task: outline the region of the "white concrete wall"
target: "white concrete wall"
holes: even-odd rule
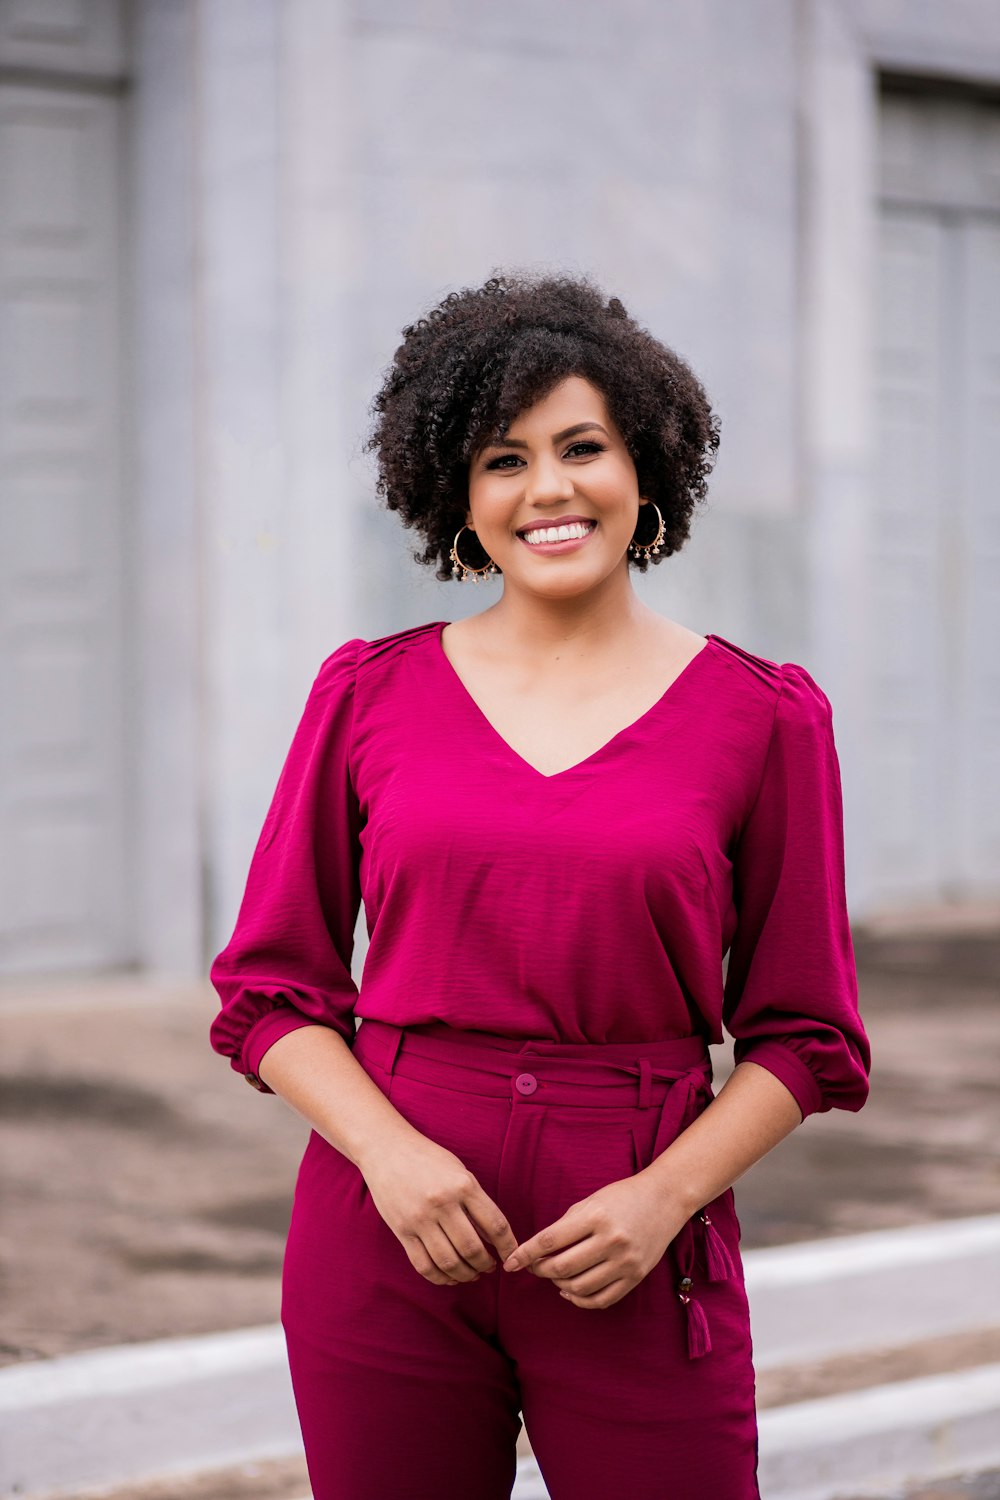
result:
[[[140,345],[145,682],[144,955],[156,966],[196,971],[231,930],[258,824],[318,661],[344,639],[480,609],[498,585],[471,595],[410,561],[415,538],[374,501],[371,462],[359,453],[371,398],[405,325],[454,287],[478,284],[498,268],[586,270],[694,365],[722,418],[722,446],[707,508],[683,554],[636,584],[655,608],[771,655],[804,661],[836,701],[848,808],[848,881],[857,909],[863,901],[864,786],[857,664],[868,627],[858,572],[873,459],[868,398],[876,65],[944,59],[966,77],[1000,77],[1000,21],[988,1],[947,6],[832,0],[608,6],[600,0],[496,6],[425,0],[136,0],[137,319]]]
[[[144,660],[142,724],[143,960],[157,970],[197,974],[231,928],[262,813],[316,667],[338,641],[357,631],[356,549],[345,495],[350,442],[342,421],[349,347],[344,324],[353,291],[338,246],[351,215],[349,189],[333,167],[343,129],[335,78],[339,46],[328,30],[335,6],[152,0],[136,7],[134,169],[137,228],[135,323],[142,398],[139,416],[139,608]]]
[[[930,87],[1000,86],[1000,11],[984,0],[961,0],[943,7],[930,0],[807,0],[800,9],[800,231],[802,372],[802,483],[800,515],[804,533],[803,602],[806,658],[833,701],[844,785],[847,883],[851,914],[857,919],[879,905],[880,892],[870,870],[868,833],[874,799],[881,791],[870,774],[867,753],[870,731],[866,702],[866,640],[879,626],[869,607],[869,538],[877,464],[873,359],[879,310],[876,304],[878,93],[879,72],[923,75]],[[791,635],[785,618],[783,640]]]
[[[812,0],[802,9],[799,90],[801,117],[801,414],[803,565],[803,613],[808,621],[808,663],[832,702],[844,790],[846,875],[851,913],[858,916],[864,907],[869,784],[865,761],[865,641],[874,624],[869,618],[865,565],[869,550],[867,531],[876,463],[870,356],[874,317],[875,146],[879,119],[876,75],[843,8],[830,0]]]
[[[859,49],[881,67],[923,74],[939,80],[953,80],[996,86],[1000,81],[1000,10],[989,0],[949,0],[945,5],[936,0],[822,0],[823,4],[840,11],[854,31]]]
[[[134,374],[133,593],[135,615],[134,754],[138,790],[136,826],[139,927],[134,944],[140,962],[159,972],[201,973],[204,934],[202,874],[205,846],[202,776],[203,703],[201,690],[203,635],[200,552],[201,456],[196,438],[196,221],[192,166],[197,127],[193,76],[194,16],[188,0],[167,0],[135,8],[132,64],[134,86],[129,105],[129,168],[132,182],[133,268],[130,285]]]

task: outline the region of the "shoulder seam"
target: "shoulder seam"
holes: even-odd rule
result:
[[[353,766],[354,744],[354,736],[357,696],[358,664],[361,647],[366,644],[363,637],[350,638],[354,641],[353,680],[353,686],[351,694],[351,715],[347,733],[347,751],[346,760],[350,784],[356,803],[358,800],[358,793],[356,779]],[[345,644],[351,644],[349,639]]]
[[[362,637],[357,639],[354,656],[354,689],[351,696],[351,718],[348,736],[348,749],[347,760],[349,775],[356,800],[358,793],[352,766],[354,747],[354,734],[357,698],[357,687],[358,669],[361,646],[365,643]]]
[[[728,653],[723,653],[720,658],[727,668],[735,674],[742,682],[746,683],[766,702],[770,704],[772,700],[756,680],[751,673],[741,670],[739,666]],[[782,681],[774,698],[776,702],[783,688],[783,676]]]
[[[740,832],[741,837],[752,818],[762,793],[773,746],[779,706],[784,692],[785,682],[783,666],[781,672],[781,679],[777,693],[775,694],[771,724],[765,752],[763,759],[759,783],[756,793],[744,820]]]
[[[394,648],[406,649],[412,640],[427,636],[441,622],[433,621],[406,628],[363,643],[372,653],[370,660],[361,662],[359,652],[358,671],[368,667],[370,663]]]

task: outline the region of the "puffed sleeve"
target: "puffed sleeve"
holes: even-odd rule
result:
[[[734,1041],[735,1063],[750,1060],[770,1070],[793,1094],[803,1116],[832,1109],[860,1110],[869,1094],[870,1045],[859,1014],[857,977],[845,892],[842,789],[829,700],[802,666],[785,662],[762,778],[755,800],[741,830],[733,859],[733,890],[738,922],[730,948],[722,1017]]]
[[[302,1026],[322,1023],[354,1041],[353,1009],[358,993],[351,971],[355,927],[361,900],[359,877],[361,817],[350,773],[350,752],[359,639],[349,640],[323,662],[315,679],[278,780],[252,859],[233,935],[211,964],[210,979],[223,1002],[210,1027],[211,1046],[261,1092],[272,1093],[257,1072],[263,1053],[282,1036]]]

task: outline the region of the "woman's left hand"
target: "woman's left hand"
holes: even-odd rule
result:
[[[563,1296],[582,1308],[607,1309],[627,1295],[655,1266],[691,1214],[680,1204],[665,1197],[662,1187],[638,1175],[613,1182],[571,1206],[562,1217],[524,1242],[503,1264],[504,1270],[515,1271],[528,1267],[536,1275],[553,1280]]]

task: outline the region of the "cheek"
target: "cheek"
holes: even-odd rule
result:
[[[515,511],[515,505],[510,499],[487,485],[472,487],[469,508],[471,514],[468,525],[483,535],[512,537]]]

